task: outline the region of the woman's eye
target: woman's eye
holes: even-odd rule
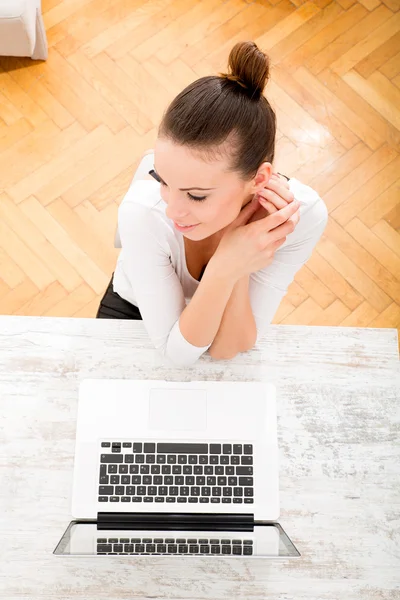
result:
[[[206,198],[206,196],[201,197],[193,196],[192,194],[188,193],[188,195],[192,200],[197,201],[204,201]]]

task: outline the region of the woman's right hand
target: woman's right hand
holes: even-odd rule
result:
[[[275,252],[286,240],[286,236],[293,232],[299,220],[299,203],[293,200],[283,208],[261,219],[248,223],[254,212],[251,207],[243,209],[232,227],[227,228],[212,259],[213,265],[219,272],[235,281],[243,277],[266,267],[272,262]]]

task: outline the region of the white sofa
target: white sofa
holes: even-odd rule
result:
[[[0,56],[9,56],[30,57],[33,59],[45,60],[48,55],[47,40],[41,12],[41,0],[0,0]]]

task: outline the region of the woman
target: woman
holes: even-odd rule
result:
[[[147,179],[134,182],[119,208],[118,222],[122,248],[113,278],[99,307],[97,318],[143,319],[146,329],[156,348],[177,365],[191,365],[206,351],[215,359],[227,359],[251,348],[270,323],[295,274],[309,258],[326,225],[328,209],[315,191],[294,179],[287,180],[272,171],[276,128],[275,113],[262,93],[269,75],[269,59],[253,42],[238,42],[229,55],[229,73],[201,78],[188,86],[175,98],[163,116],[154,150],[154,167]]]

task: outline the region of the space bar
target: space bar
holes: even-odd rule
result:
[[[157,453],[183,453],[204,454],[208,454],[208,443],[157,443]]]

